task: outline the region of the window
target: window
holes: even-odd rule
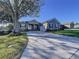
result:
[[[21,26],[25,26],[25,24],[21,24]]]
[[[49,28],[53,28],[53,24],[51,22],[49,25]]]
[[[58,26],[58,24],[55,24],[56,29]]]

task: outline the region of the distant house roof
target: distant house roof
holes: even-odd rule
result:
[[[41,24],[41,23],[35,20],[32,20],[27,22],[30,24]]]
[[[19,22],[19,24],[28,24],[28,22],[26,21],[23,21]]]
[[[35,20],[30,20],[32,21],[22,21],[18,23],[23,24],[27,24],[25,23],[30,24],[40,24],[41,26],[41,23]]]
[[[21,23],[28,23],[28,21],[20,21],[22,22],[18,22]]]
[[[60,22],[55,18],[53,18],[53,19],[45,21],[44,23],[49,22],[47,23],[56,22],[60,24]]]
[[[66,22],[68,23],[64,23],[64,25],[68,25],[75,24],[74,22]]]
[[[56,18],[55,18],[50,20],[49,20],[42,23],[41,23],[36,20],[26,21],[22,21],[19,23],[23,23],[34,24],[38,24],[42,25],[42,24],[47,22],[50,23],[55,23],[53,22],[61,24],[60,23]]]
[[[64,25],[70,25],[70,23],[64,23]]]

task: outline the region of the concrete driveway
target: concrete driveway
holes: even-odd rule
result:
[[[20,59],[70,59],[68,58],[73,59],[79,59],[79,51],[77,51],[78,48],[79,50],[79,38],[70,37],[61,35],[54,34],[43,32],[27,32],[27,33],[29,40],[28,46],[27,46],[22,55]],[[76,51],[78,52],[72,57],[71,57],[74,52],[75,54],[75,50]]]

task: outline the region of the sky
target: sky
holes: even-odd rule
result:
[[[27,21],[35,19],[36,20],[40,22],[45,22],[43,21],[49,20],[55,18],[57,18],[59,22],[60,20],[61,23],[72,22],[79,22],[79,0],[44,0],[44,4],[41,8],[39,15],[41,16],[37,17],[23,17],[19,20],[22,21]]]

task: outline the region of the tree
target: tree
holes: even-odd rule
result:
[[[20,28],[17,29],[17,27],[19,27],[18,24],[18,21],[20,17],[25,16],[37,16],[39,12],[40,8],[40,0],[0,0],[0,7],[3,8],[4,14],[5,16],[6,14],[11,16],[14,24],[14,31],[16,32],[16,29],[18,30],[17,33],[18,31],[19,33],[19,30],[19,29]]]
[[[74,22],[71,22],[70,24],[70,28],[73,29],[74,27]]]

